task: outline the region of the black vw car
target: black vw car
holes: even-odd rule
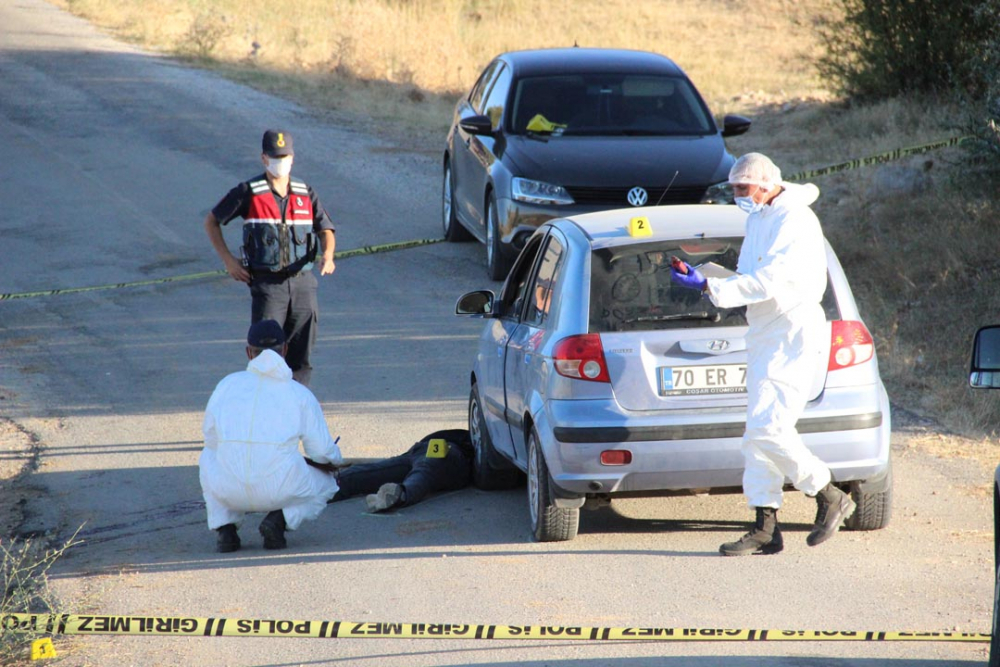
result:
[[[726,180],[734,158],[727,152],[723,138],[747,132],[751,120],[738,116],[726,116],[721,131],[694,85],[677,65],[663,55],[629,50],[566,48],[511,52],[500,55],[487,66],[467,96],[457,103],[443,158],[443,225],[445,238],[455,242],[474,237],[486,244],[489,275],[494,280],[504,279],[515,256],[533,230],[548,219],[603,209],[696,203],[725,203],[723,189],[712,186]]]

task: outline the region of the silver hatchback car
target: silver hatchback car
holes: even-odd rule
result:
[[[533,536],[540,541],[570,540],[577,535],[580,507],[598,507],[616,498],[741,492],[743,464],[741,440],[745,425],[746,309],[719,309],[695,292],[672,284],[668,265],[672,254],[694,265],[717,265],[734,272],[745,231],[745,214],[731,206],[688,205],[644,209],[638,219],[635,210],[613,210],[548,221],[526,242],[498,296],[486,290],[466,294],[457,301],[456,314],[486,318],[471,376],[469,427],[475,447],[474,482],[482,489],[514,487],[526,473]],[[851,492],[858,508],[845,525],[851,530],[875,530],[887,525],[891,514],[890,405],[880,376],[872,337],[862,322],[845,274],[828,244],[829,280],[823,302],[830,328],[829,366],[797,426],[807,446],[831,467],[836,484]]]

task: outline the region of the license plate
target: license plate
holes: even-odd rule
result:
[[[664,396],[746,393],[746,364],[729,364],[727,365],[664,367],[658,368],[659,382],[659,395]]]

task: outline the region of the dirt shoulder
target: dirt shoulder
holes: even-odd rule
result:
[[[27,498],[32,494],[28,481],[30,473],[37,468],[41,448],[41,444],[37,437],[22,426],[7,418],[0,415],[0,538],[16,535],[24,519],[23,509]],[[6,398],[0,388],[0,397]]]

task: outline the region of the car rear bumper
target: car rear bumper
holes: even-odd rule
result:
[[[564,491],[576,494],[651,494],[674,491],[707,492],[713,489],[741,487],[744,462],[741,446],[745,423],[745,409],[686,411],[680,414],[625,411],[612,400],[550,400],[534,421],[554,483]],[[880,384],[865,388],[830,390],[809,406],[796,426],[806,446],[830,467],[836,481],[864,480],[881,475],[889,463],[890,418],[888,400]],[[633,462],[622,466],[607,466],[600,463],[601,452],[608,450],[630,450]]]

